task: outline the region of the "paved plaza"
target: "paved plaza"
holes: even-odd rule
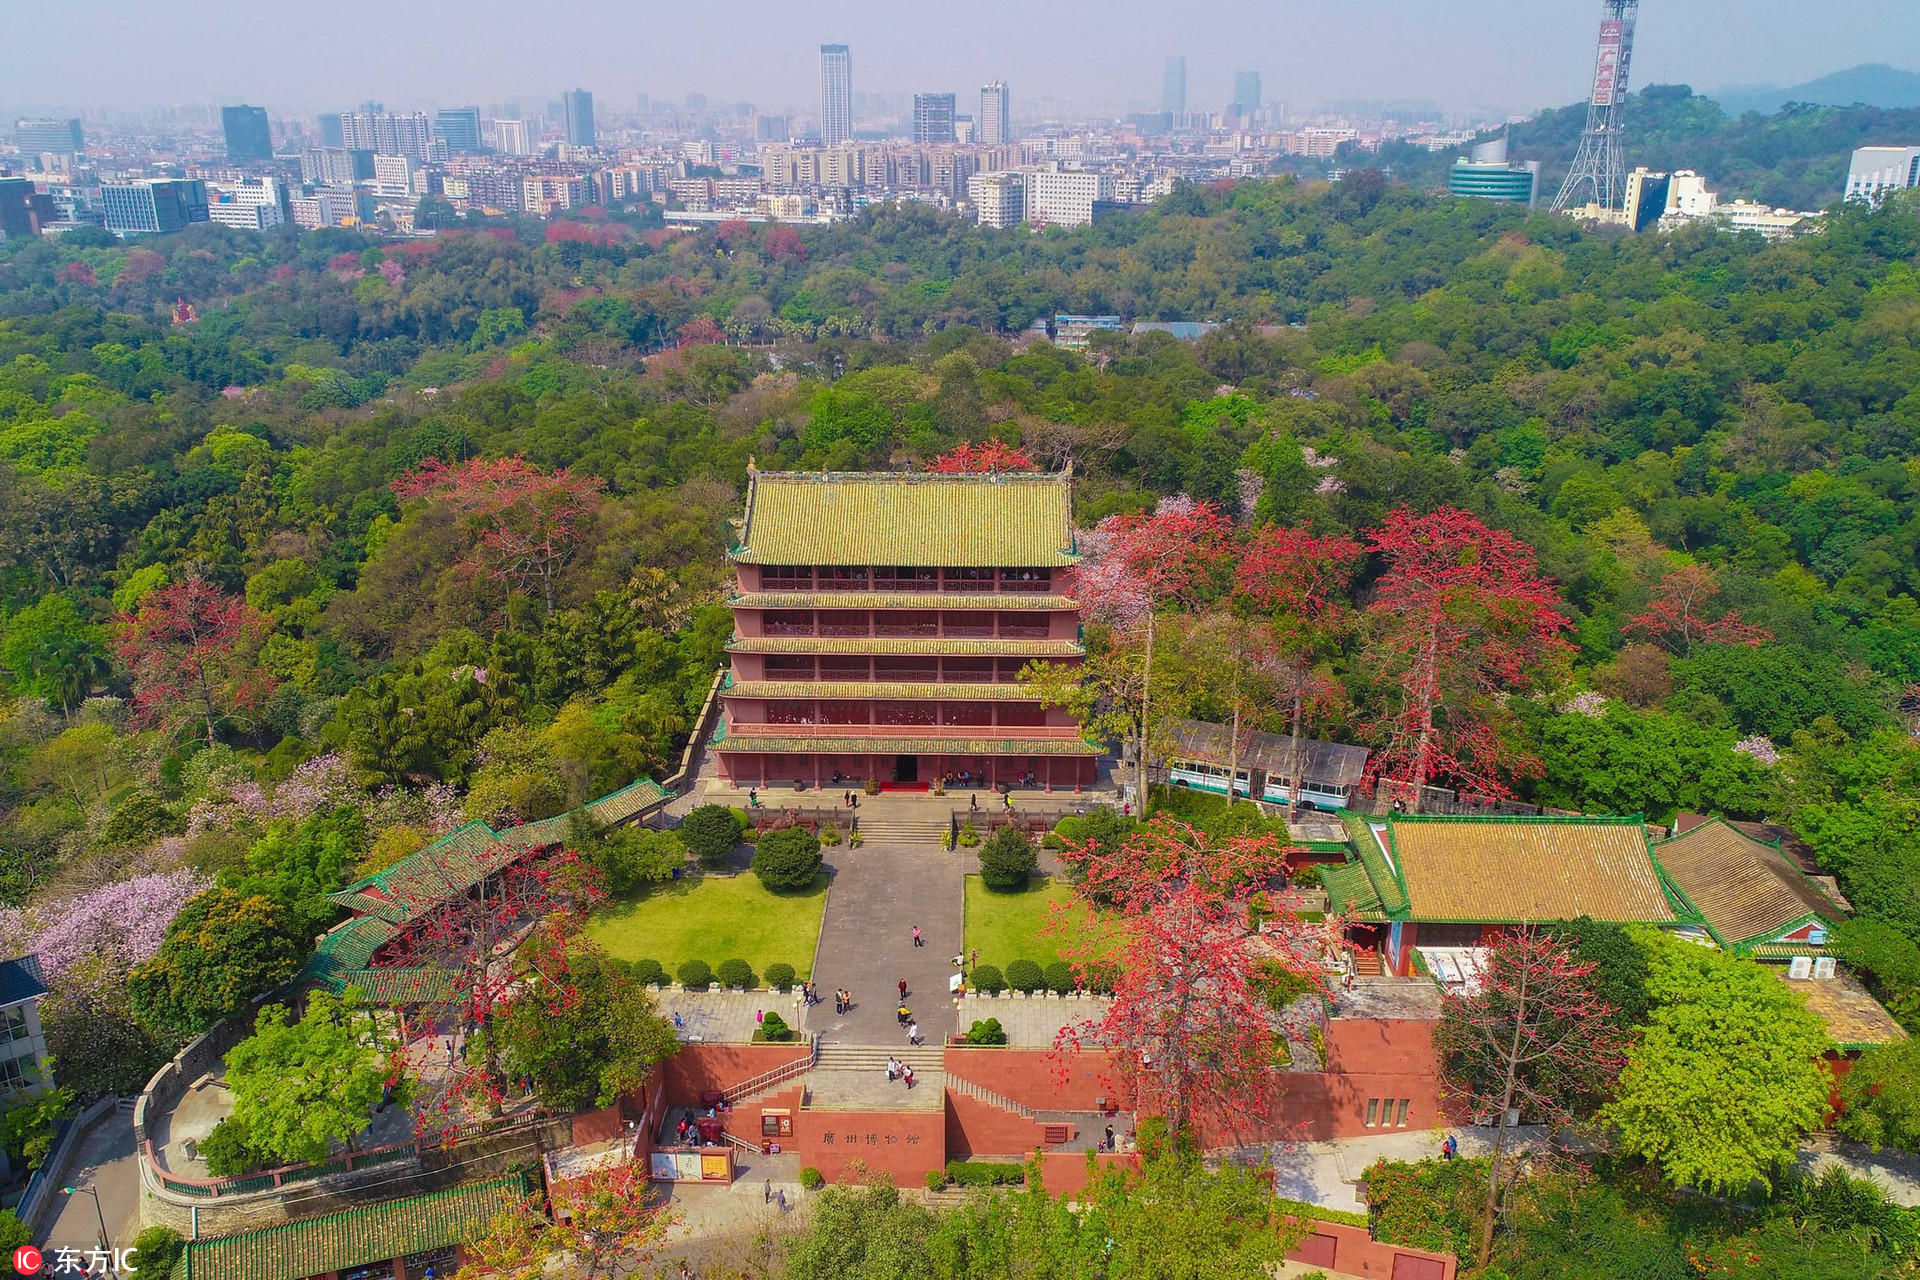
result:
[[[968,995],[959,1002],[958,1031],[962,1034],[975,1022],[997,1017],[1007,1035],[1009,1048],[1053,1048],[1061,1030],[1065,1027],[1101,1020],[1112,1002],[1105,997],[1040,995],[1036,996],[1003,995],[998,997]]]
[[[919,1021],[923,1038],[933,1046],[956,1025],[950,981],[957,971],[951,963],[961,948],[963,909],[963,859],[935,845],[874,843],[857,849],[841,846],[828,851],[833,873],[814,972],[824,1002],[811,1009],[808,1025],[828,1042],[883,1045],[905,1042],[896,1017],[899,980],[908,981],[908,1004]],[[855,1001],[851,1012],[835,1016],[831,996],[836,988],[850,989]],[[918,924],[926,945],[913,947],[911,930]]]

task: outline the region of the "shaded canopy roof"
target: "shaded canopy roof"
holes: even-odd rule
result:
[[[30,954],[13,959],[0,960],[0,1007],[18,1004],[48,994],[37,956]]]
[[[1612,923],[1667,923],[1677,918],[1651,854],[1641,818],[1499,818],[1392,815],[1385,822],[1386,849],[1407,899],[1405,918],[1415,920],[1495,923],[1522,923],[1588,917]]]
[[[518,1175],[467,1184],[427,1195],[409,1197],[241,1233],[189,1242],[177,1275],[183,1280],[297,1280],[473,1241],[484,1235],[494,1215],[519,1209],[525,1192],[525,1183]]]
[[[1301,744],[1304,757],[1304,779],[1309,783],[1319,783],[1344,789],[1358,784],[1362,779],[1369,754],[1367,748],[1308,739]],[[1226,766],[1233,757],[1233,731],[1227,726],[1177,718],[1170,725],[1175,757]],[[1239,766],[1284,776],[1291,773],[1292,742],[1290,736],[1245,730],[1240,732]]]
[[[1077,561],[1070,515],[1070,473],[947,475],[901,473],[751,471],[740,543],[729,554],[740,563],[786,565],[1013,567],[1067,566]]]
[[[1759,841],[1716,817],[1654,846],[1661,866],[1699,912],[1724,945],[1734,946],[1771,937],[1813,916],[1831,923],[1841,918],[1835,907],[1777,847]]]

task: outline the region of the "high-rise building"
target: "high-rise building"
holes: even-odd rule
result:
[[[956,97],[953,93],[941,94],[914,94],[913,139],[917,145],[952,143],[955,139],[954,125],[956,109]]]
[[[335,147],[306,149],[300,153],[301,182],[311,185],[350,186],[355,182],[371,179],[374,175],[374,153],[367,150],[351,150]]]
[[[976,139],[982,145],[999,146],[1011,141],[1010,110],[1009,91],[1004,83],[997,80],[981,87],[980,102]]]
[[[271,160],[273,152],[269,122],[265,108],[246,105],[222,107],[222,122],[228,161],[236,163]]]
[[[1454,196],[1524,204],[1532,208],[1536,202],[1541,164],[1537,161],[1515,164],[1508,163],[1508,138],[1504,135],[1474,146],[1469,157],[1460,157],[1448,175],[1448,191]]]
[[[33,181],[23,177],[0,177],[0,240],[38,236],[46,224],[55,220],[56,213],[51,197],[38,191]]]
[[[1175,116],[1183,115],[1187,109],[1187,77],[1186,58],[1182,56],[1172,56],[1165,59],[1163,83],[1163,111]]]
[[[473,153],[482,151],[480,110],[477,106],[441,109],[435,114],[434,135],[445,142],[449,151],[456,153]]]
[[[84,151],[84,135],[79,118],[24,118],[17,120],[15,134],[21,153],[26,156],[36,156],[46,153],[71,155]]]
[[[1025,218],[1025,201],[1024,175],[1019,171],[1003,171],[973,174],[968,180],[968,199],[974,206],[977,223],[1000,230],[1019,225]]]
[[[323,113],[318,118],[320,140],[322,147],[341,147],[345,146],[343,118],[341,113]]]
[[[1250,120],[1260,109],[1262,95],[1260,74],[1256,71],[1240,71],[1235,74],[1234,98],[1231,107],[1232,113],[1244,120]]]
[[[274,178],[264,177],[235,184],[216,184],[211,188],[208,209],[209,221],[236,229],[260,231],[284,222],[280,185]]]
[[[820,46],[821,68],[821,139],[824,146],[832,147],[853,140],[853,124],[851,58],[849,46],[842,44],[824,44]]]
[[[123,184],[102,184],[101,193],[106,229],[117,234],[173,232],[190,224],[209,222],[207,189],[204,181],[183,179],[143,179]]]
[[[371,151],[377,154],[403,155],[422,162],[430,158],[433,144],[433,126],[424,112],[392,113],[381,111],[357,111],[340,115],[343,146],[349,150]]]
[[[1085,226],[1093,222],[1095,202],[1110,198],[1110,178],[1106,174],[1086,171],[1051,169],[1026,174],[1026,219],[1038,226]]]
[[[499,151],[507,155],[530,155],[534,150],[529,126],[525,121],[517,119],[498,119],[493,122],[496,144]]]
[[[1870,146],[1856,149],[1852,153],[1845,191],[1846,200],[1876,203],[1891,191],[1920,187],[1920,146]]]
[[[569,145],[592,147],[597,143],[592,94],[588,91],[576,88],[562,94],[566,141]]]
[[[755,119],[755,136],[757,142],[784,142],[790,139],[791,133],[788,117],[782,115],[758,115]]]

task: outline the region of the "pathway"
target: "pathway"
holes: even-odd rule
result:
[[[102,1217],[113,1247],[129,1248],[140,1227],[140,1183],[131,1111],[114,1108],[98,1119],[85,1133],[67,1176],[68,1185],[96,1188],[99,1196],[98,1216],[92,1195],[59,1196],[58,1212],[41,1245],[49,1256],[62,1247],[84,1252],[98,1247]]]
[[[823,1002],[809,1011],[808,1026],[828,1042],[886,1045],[905,1042],[896,1018],[899,979],[909,982],[908,1004],[918,1016],[924,1040],[934,1046],[954,1027],[953,1001],[948,990],[952,959],[961,947],[963,911],[962,860],[937,846],[874,844],[855,849],[841,845],[826,852],[834,874],[827,900],[814,974]],[[838,987],[851,990],[856,1004],[849,1014],[835,1016],[830,994]],[[912,946],[911,929],[920,926],[926,945]]]

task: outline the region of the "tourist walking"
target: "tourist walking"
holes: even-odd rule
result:
[[[890,1083],[897,1079],[901,1065],[898,1059],[889,1054],[886,1065],[888,1082]]]
[[[902,977],[897,984],[901,1001],[904,1003],[909,993],[909,988],[907,980]]]
[[[908,1044],[916,1046],[920,1043],[917,1020],[910,1022],[907,1030]]]
[[[914,1087],[915,1081],[915,1076],[911,1065],[903,1065],[902,1072],[906,1087],[910,1091]]]
[[[924,942],[921,931],[917,924],[912,927],[912,938],[913,946],[917,948],[923,946]]]
[[[970,812],[977,812],[979,808],[977,793],[970,795]]]
[[[911,1022],[913,1017],[909,1008],[905,1003],[902,1003],[897,1010],[897,1017],[899,1026],[904,1028]]]

